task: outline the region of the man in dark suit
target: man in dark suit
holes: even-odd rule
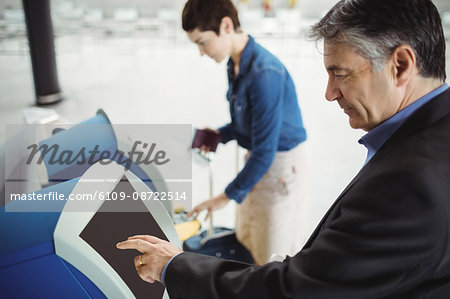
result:
[[[324,61],[329,77],[326,93],[327,100],[336,101],[348,116],[350,125],[369,132],[359,140],[369,150],[365,165],[328,211],[302,250],[293,257],[261,266],[256,266],[183,252],[170,244],[150,236],[137,236],[118,244],[120,249],[135,248],[144,254],[136,258],[135,263],[140,276],[147,281],[162,280],[172,298],[393,298],[450,298],[450,90],[445,82],[445,41],[438,11],[430,0],[348,0],[339,2],[311,29],[311,36],[317,40],[324,40]]]

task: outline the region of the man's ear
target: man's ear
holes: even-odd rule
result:
[[[394,79],[398,87],[403,86],[408,83],[417,71],[416,62],[416,56],[413,49],[408,45],[399,45],[393,52],[391,58],[393,70]]]
[[[220,32],[226,33],[228,34],[235,30],[234,29],[233,23],[230,17],[226,16],[222,18],[220,26]]]

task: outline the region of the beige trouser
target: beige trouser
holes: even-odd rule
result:
[[[237,209],[237,238],[243,245],[249,249],[253,256],[256,264],[265,264],[273,254],[286,255],[293,255],[300,250],[301,242],[299,232],[302,221],[300,207],[305,198],[306,180],[306,169],[305,144],[301,144],[286,152],[277,152],[273,162],[268,171],[254,187]],[[252,154],[249,152],[245,158]]]

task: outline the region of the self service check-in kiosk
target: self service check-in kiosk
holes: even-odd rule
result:
[[[140,279],[134,267],[133,258],[140,253],[133,250],[125,251],[116,249],[115,244],[135,234],[150,234],[169,241],[181,247],[175,228],[166,207],[155,197],[150,196],[158,191],[158,184],[153,184],[150,176],[157,175],[157,170],[145,171],[135,164],[120,165],[118,161],[100,159],[83,171],[81,176],[72,178],[68,175],[64,176],[54,176],[45,187],[39,190],[21,194],[22,198],[7,201],[0,209],[0,298],[169,298],[163,287],[160,283],[149,284]],[[64,173],[64,169],[47,169],[47,177],[51,177],[52,171]],[[15,182],[7,173],[6,183]],[[5,194],[11,193],[6,188]]]

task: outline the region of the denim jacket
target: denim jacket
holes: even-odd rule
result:
[[[230,198],[240,203],[251,189],[262,177],[266,173],[273,161],[277,151],[288,151],[306,139],[306,132],[303,125],[295,88],[293,81],[284,65],[273,55],[257,43],[250,35],[249,40],[241,55],[238,75],[234,76],[234,63],[230,58],[228,62],[228,75],[229,89],[226,96],[229,103],[231,118],[231,123],[219,128],[223,143],[236,139],[239,145],[251,151],[250,158],[237,176],[225,189],[225,194]]]

